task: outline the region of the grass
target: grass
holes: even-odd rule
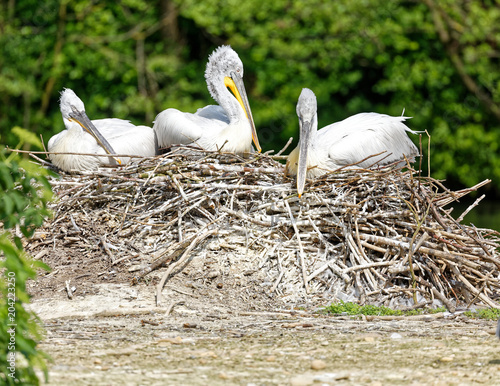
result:
[[[387,307],[381,306],[366,305],[362,306],[358,304],[350,302],[342,302],[332,304],[324,308],[324,312],[328,314],[337,314],[356,316],[356,315],[399,316],[406,316],[428,314],[433,314],[447,311],[446,307],[442,307],[434,309],[418,309],[406,311],[396,310]],[[487,308],[471,311],[466,311],[464,315],[471,318],[493,320],[500,319],[500,309],[494,308]]]
[[[494,308],[488,308],[484,309],[478,309],[474,311],[468,311],[464,313],[467,316],[473,318],[481,319],[496,320],[500,318],[500,309]]]
[[[350,302],[342,302],[332,304],[324,308],[324,311],[329,314],[357,315],[398,316],[404,316],[439,313],[447,311],[446,308],[442,307],[434,309],[418,309],[406,311],[398,310],[394,310],[389,307],[368,305],[361,306],[358,304]]]

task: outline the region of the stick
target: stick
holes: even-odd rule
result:
[[[305,265],[305,258],[299,231],[287,200],[283,196],[283,200],[286,207],[288,211],[293,228],[295,232],[299,249],[299,254],[302,273],[302,275],[304,286],[306,293],[309,293],[309,289],[308,285],[307,276]]]
[[[114,257],[108,246],[106,241],[105,240],[104,236],[99,237],[99,238],[107,255],[109,256],[112,263],[114,262]]]
[[[170,303],[165,312],[164,316],[168,316],[172,310],[176,305],[184,304],[186,302],[182,300],[178,301],[174,301]]]
[[[156,260],[147,267],[140,271],[138,275],[135,278],[136,281],[168,262],[174,260],[181,255],[182,251],[191,243],[196,236],[195,234],[183,241],[176,244],[175,249],[172,253],[167,255],[165,250]],[[167,251],[171,250],[170,247]]]
[[[169,276],[174,269],[181,266],[189,257],[190,252],[201,243],[204,239],[217,233],[218,233],[218,229],[214,229],[206,232],[197,236],[189,245],[177,262],[173,264],[171,264],[160,281],[157,287],[156,296],[156,305],[161,307],[161,292],[166,281]]]
[[[446,307],[451,313],[455,312],[455,306],[440,292],[434,287],[433,288],[432,286],[431,291],[435,297],[439,299]]]
[[[422,253],[433,255],[442,259],[452,261],[459,262],[465,265],[469,266],[473,268],[479,268],[480,265],[471,261],[466,260],[462,257],[467,257],[478,258],[472,255],[466,254],[462,254],[455,252],[448,253],[442,251],[421,246],[419,249]],[[372,235],[360,234],[360,237],[365,240],[377,244],[388,245],[399,248],[409,249],[409,243],[386,238],[385,237]]]
[[[273,224],[271,222],[267,222],[259,220],[255,218],[248,216],[240,211],[235,211],[228,208],[222,207],[221,206],[220,210],[231,215],[242,219],[264,227],[271,227]]]
[[[115,265],[123,261],[130,259],[135,258],[141,255],[138,252],[137,254],[123,257],[123,258],[118,259],[114,261],[111,265]]]
[[[70,280],[66,280],[65,283],[66,288],[68,297],[70,300],[73,299],[73,293],[69,285],[70,285]]]
[[[288,147],[292,142],[293,141],[293,137],[290,137],[285,145],[275,156],[276,157],[280,156]]]
[[[346,284],[350,282],[351,281],[351,277],[345,273],[343,269],[339,267],[331,260],[329,260],[329,261],[320,267],[312,273],[307,277],[307,281],[309,282],[324,271],[329,268],[331,269],[333,273],[342,278]]]
[[[389,266],[395,264],[395,262],[394,261],[391,261],[387,262],[374,262],[350,267],[342,270],[346,275],[347,273],[359,270],[363,270],[375,267],[382,267]]]
[[[236,165],[231,165],[209,164],[201,164],[192,166],[194,169],[207,170],[211,170],[228,172],[243,173],[252,173],[257,174],[261,173],[266,174],[276,174],[283,173],[283,168],[266,168],[252,167]]]
[[[279,252],[277,258],[278,262],[278,266],[280,273],[278,277],[270,291],[270,293],[273,293],[277,288],[284,274],[284,271],[282,266],[280,257]]]
[[[478,295],[480,299],[484,301],[487,305],[493,308],[497,308],[500,306],[499,305],[491,300],[488,296],[483,293],[481,293],[463,276],[455,265],[451,265],[451,267],[453,271],[459,280],[462,282],[469,288],[472,293]]]

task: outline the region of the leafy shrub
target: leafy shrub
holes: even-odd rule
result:
[[[3,147],[0,151],[0,224],[3,229],[0,232],[0,271],[2,275],[0,282],[0,384],[12,385],[17,384],[39,385],[39,381],[33,367],[41,368],[47,381],[48,374],[45,362],[48,356],[37,349],[37,341],[41,339],[42,331],[37,316],[32,312],[26,310],[24,305],[29,302],[29,296],[26,290],[26,280],[35,278],[37,268],[50,269],[40,261],[31,260],[24,252],[20,236],[16,234],[18,230],[25,237],[32,236],[36,228],[41,226],[50,213],[46,206],[52,195],[51,187],[46,177],[48,172],[25,159],[21,159],[17,153],[8,153]],[[23,138],[30,138],[22,135],[26,132],[17,127],[17,135]]]

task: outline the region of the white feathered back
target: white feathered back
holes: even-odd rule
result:
[[[365,158],[383,152],[380,156],[370,158],[356,165],[358,167],[368,167],[383,159],[380,164],[388,164],[400,160],[404,160],[405,155],[411,162],[418,153],[418,149],[406,133],[418,134],[403,123],[410,118],[402,116],[397,117],[376,113],[360,113],[339,122],[334,123],[323,128],[317,132],[315,144],[328,149],[328,158],[326,166],[330,169],[334,169],[361,161]]]

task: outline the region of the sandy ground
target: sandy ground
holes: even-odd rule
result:
[[[398,318],[386,320],[319,315],[312,310],[272,309],[268,303],[238,304],[217,286],[195,286],[177,278],[164,288],[165,307],[155,307],[154,286],[100,283],[90,285],[70,300],[63,287],[45,296],[35,296],[32,307],[44,322],[47,335],[40,347],[52,357],[49,384],[54,385],[343,385],[441,385],[500,384],[500,343],[494,335],[495,322],[468,319],[462,315],[445,315]]]

